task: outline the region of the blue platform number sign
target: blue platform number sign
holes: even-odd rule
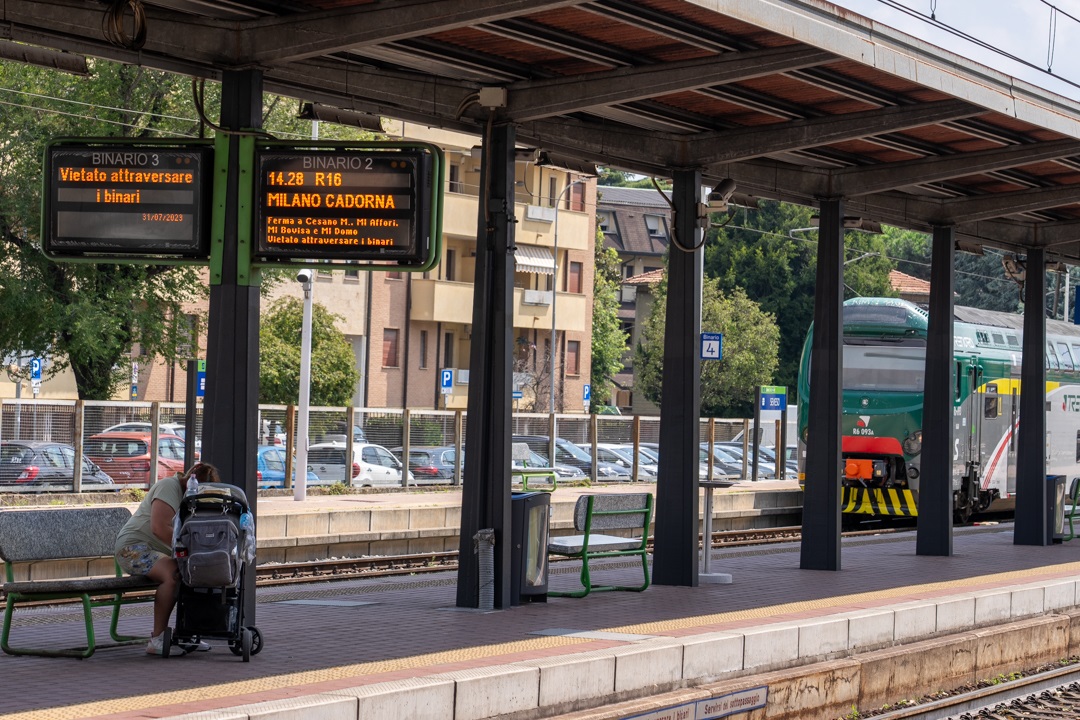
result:
[[[42,380],[42,367],[43,363],[40,358],[33,358],[30,363],[31,375],[31,380],[38,381]]]
[[[442,370],[440,375],[441,389],[442,394],[448,395],[453,393],[453,381],[454,373],[453,369],[446,368]]]
[[[584,406],[588,407],[591,402],[591,384],[583,384],[583,402]]]
[[[786,386],[761,386],[760,391],[760,409],[763,411],[781,411],[786,410],[787,400],[787,390]]]
[[[206,360],[197,360],[196,377],[197,384],[196,389],[196,397],[205,397],[206,381]]]
[[[710,333],[704,332],[700,334],[700,360],[720,360],[722,356],[722,333]]]

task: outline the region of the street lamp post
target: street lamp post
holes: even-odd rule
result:
[[[301,337],[301,361],[299,387],[299,407],[297,433],[296,465],[294,486],[294,500],[303,501],[306,497],[306,487],[310,393],[312,314],[312,290],[313,270],[306,269],[298,272],[296,279],[302,284],[304,295],[303,315]],[[345,468],[348,476],[349,468]]]

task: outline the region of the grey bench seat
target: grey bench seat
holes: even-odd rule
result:
[[[92,611],[96,607],[112,607],[110,636],[118,645],[146,642],[146,637],[121,636],[117,631],[120,609],[123,605],[153,601],[152,595],[129,595],[155,589],[158,584],[144,576],[125,576],[114,562],[115,576],[15,580],[15,566],[51,560],[95,559],[112,555],[116,536],[132,513],[125,507],[81,507],[76,508],[20,509],[0,509],[0,558],[5,564],[5,581],[2,588],[6,598],[3,628],[0,634],[0,646],[7,654],[88,658],[99,647],[95,640]],[[16,607],[24,603],[60,599],[81,599],[87,642],[85,647],[62,649],[12,647],[9,642],[13,614]]]
[[[584,597],[591,592],[615,590],[644,591],[650,584],[647,550],[648,531],[651,525],[653,499],[650,493],[581,495],[575,504],[574,527],[582,534],[549,538],[548,554],[579,558],[582,563],[580,575],[582,590],[569,592],[549,591],[550,596]],[[600,586],[591,584],[590,559],[635,556],[641,558],[644,580],[641,586],[608,585]],[[621,530],[631,532],[631,537],[605,534],[597,530]]]

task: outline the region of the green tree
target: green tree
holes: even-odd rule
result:
[[[296,298],[281,298],[273,303],[268,312],[263,314],[260,327],[260,403],[275,404],[294,404],[298,401],[300,372],[303,301]],[[349,405],[360,374],[355,368],[355,356],[349,343],[335,325],[340,316],[332,314],[321,304],[312,303],[311,366],[318,371],[312,373],[310,391],[311,405],[339,407]]]
[[[802,345],[814,316],[817,252],[817,228],[811,225],[812,208],[769,201],[762,202],[757,210],[738,209],[726,225],[708,230],[704,263],[706,276],[716,279],[722,292],[728,295],[739,288],[760,305],[761,309],[774,317],[779,328],[779,363],[773,383],[795,389]],[[845,237],[845,296],[893,296],[887,276],[894,263],[887,258],[886,246],[880,236],[848,231]]]
[[[41,253],[39,237],[43,147],[48,140],[65,137],[112,137],[136,140],[163,137],[193,138],[213,135],[211,129],[199,120],[193,104],[192,81],[186,77],[100,60],[91,60],[88,79],[20,63],[0,61],[0,83],[6,104],[0,116],[0,357],[35,355],[49,358],[48,376],[71,367],[81,399],[109,399],[130,375],[130,352],[136,342],[144,352],[170,360],[178,360],[177,347],[189,345],[181,306],[205,297],[207,289],[194,268],[186,267],[49,262]],[[264,105],[264,126],[281,137],[302,138],[311,136],[311,122],[297,120],[295,101],[267,95]],[[220,84],[205,86],[203,115],[213,119],[219,117]],[[324,138],[339,139],[371,136],[356,130],[334,125],[321,134]],[[268,272],[263,287],[278,281],[281,273]]]
[[[1004,253],[987,247],[982,255],[957,251],[954,262],[954,287],[956,304],[1004,312],[1018,312],[1022,303],[1019,286],[1005,276],[1002,263]],[[905,273],[929,281],[931,268],[931,238],[928,234],[892,227],[885,227],[884,240],[887,254],[897,263],[898,269]]]
[[[751,415],[757,386],[770,383],[777,366],[779,330],[774,317],[765,311],[740,288],[724,294],[716,279],[705,279],[702,296],[702,330],[723,333],[723,359],[719,361],[702,361],[701,366],[701,415],[717,417]],[[655,300],[650,316],[645,320],[640,344],[635,349],[635,390],[643,392],[650,401],[660,404],[667,292],[666,272],[664,280],[653,290]]]
[[[623,366],[623,357],[626,351],[627,334],[621,329],[618,315],[620,280],[618,253],[612,248],[605,248],[603,240],[603,233],[597,228],[594,253],[595,272],[594,276],[591,351],[591,395],[593,408],[611,403],[611,379]]]
[[[39,236],[42,156],[45,142],[55,137],[92,136],[152,137],[162,134],[191,136],[195,124],[178,120],[174,111],[182,84],[178,77],[133,66],[96,61],[89,79],[15,63],[0,63],[0,84],[11,102],[0,117],[0,311],[0,355],[33,354],[50,358],[49,375],[71,367],[81,399],[109,399],[130,374],[129,352],[135,342],[149,353],[175,360],[178,345],[183,343],[182,304],[195,300],[205,291],[194,269],[106,264],[52,263],[40,253]]]

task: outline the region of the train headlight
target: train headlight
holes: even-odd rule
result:
[[[903,451],[908,455],[916,455],[921,452],[922,440],[922,434],[920,430],[906,437],[902,444]]]

